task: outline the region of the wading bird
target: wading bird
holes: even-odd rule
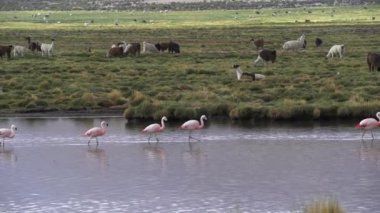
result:
[[[362,139],[368,129],[371,133],[373,140],[374,138],[374,136],[372,130],[373,129],[377,127],[380,127],[380,112],[377,112],[376,115],[376,117],[379,119],[377,120],[373,118],[367,118],[360,121],[355,127],[358,128],[362,128],[363,130]]]
[[[10,129],[8,128],[1,128],[0,131],[0,138],[4,139],[3,140],[2,145],[4,146],[5,142],[4,144],[5,138],[11,138],[15,137],[17,128],[16,126],[12,124]],[[0,143],[1,145],[1,140]]]
[[[161,120],[161,126],[157,123],[151,124],[146,127],[141,131],[144,133],[149,133],[148,143],[150,143],[150,141],[152,134],[154,134],[156,138],[158,144],[159,140],[157,136],[157,133],[162,132],[165,128],[165,123],[163,123],[167,121],[167,119],[164,115]]]
[[[98,138],[96,137],[101,136],[103,136],[106,132],[106,126],[108,126],[108,123],[106,121],[102,121],[101,123],[101,127],[94,127],[88,130],[84,133],[84,135],[90,137],[89,142],[88,140],[88,145],[89,145],[92,138],[95,138],[98,146],[98,143],[99,145]]]
[[[197,139],[191,136],[192,131],[195,130],[202,129],[204,126],[204,120],[207,120],[207,117],[205,115],[201,115],[199,123],[197,120],[190,120],[182,124],[179,128],[185,130],[189,130],[189,143],[191,138],[199,141],[199,139]]]

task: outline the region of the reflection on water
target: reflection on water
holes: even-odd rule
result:
[[[377,163],[379,162],[380,158],[380,143],[377,142],[373,139],[369,140],[362,140],[362,142],[359,153],[361,161],[362,160],[373,160]]]
[[[207,160],[207,155],[206,153],[202,151],[200,144],[201,143],[194,143],[190,142],[192,143],[188,143],[188,149],[187,149],[182,153],[182,157],[186,166],[190,168],[194,168],[196,164],[197,166],[195,167],[204,166]]]
[[[37,119],[11,118],[0,120],[0,126],[8,126],[11,122],[20,127],[16,137],[0,151],[0,172],[1,176],[0,211],[5,212],[154,212],[294,212],[301,212],[303,205],[311,201],[331,197],[338,200],[348,212],[362,213],[378,211],[380,196],[379,188],[380,182],[379,160],[380,156],[380,140],[361,140],[361,132],[354,129],[352,123],[287,123],[244,123],[220,122],[210,119],[205,129],[198,131],[196,136],[203,140],[189,143],[186,132],[177,130],[178,123],[168,122],[166,130],[161,134],[159,143],[147,143],[147,137],[139,132],[147,123],[132,122],[128,123],[122,118],[54,118]],[[106,120],[110,124],[105,135],[101,139],[99,146],[86,144],[88,139],[81,136],[83,132],[90,127],[98,124],[101,120]],[[380,137],[375,131],[375,138]]]
[[[97,161],[101,164],[100,165],[104,167],[107,166],[107,161],[108,159],[106,153],[104,149],[100,148],[97,146],[88,146],[88,148],[86,154],[86,158]]]
[[[14,166],[17,161],[17,156],[15,152],[13,147],[4,146],[0,146],[0,163],[10,163],[10,165]]]
[[[167,170],[167,154],[166,150],[162,147],[162,145],[158,143],[152,144],[149,143],[144,145],[143,150],[145,156],[148,161],[154,163],[158,163],[161,170],[161,174],[165,173]]]
[[[157,160],[157,159],[161,161],[166,161],[166,157],[167,155],[165,150],[161,145],[157,143],[153,145],[148,143],[146,146],[145,144],[143,149],[144,153],[148,159]]]

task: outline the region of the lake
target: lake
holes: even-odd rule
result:
[[[58,118],[0,118],[0,127],[9,127],[12,123],[18,127],[16,138],[6,140],[4,148],[0,148],[0,212],[173,212],[302,212],[304,206],[313,201],[329,199],[338,200],[341,206],[348,212],[380,212],[380,140],[370,140],[370,133],[361,141],[361,131],[354,128],[355,122],[302,122],[236,123],[224,120],[208,119],[205,129],[194,132],[193,136],[199,138],[199,142],[188,142],[188,132],[176,128],[181,123],[168,121],[166,130],[158,136],[161,142],[147,143],[147,136],[139,131],[151,122],[134,121],[130,122],[120,117],[85,117],[81,118],[67,117]],[[99,125],[104,118],[109,124],[106,135],[99,139],[99,146],[93,141],[87,146],[88,138],[81,136],[88,128]],[[380,133],[376,130],[375,137],[380,139]]]

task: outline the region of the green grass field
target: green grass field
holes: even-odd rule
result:
[[[49,58],[31,54],[0,62],[0,112],[5,113],[52,110],[64,111],[71,110],[108,110],[112,108],[125,109],[124,115],[128,118],[158,118],[165,115],[173,119],[198,117],[202,113],[215,116],[227,116],[238,119],[264,118],[279,119],[310,119],[373,116],[376,111],[380,111],[380,72],[369,72],[366,62],[367,51],[380,52],[380,6],[371,6],[366,9],[362,7],[277,9],[214,11],[187,11],[166,13],[134,11],[109,12],[103,11],[53,11],[1,12],[0,17],[0,44],[26,45],[25,36],[31,36],[33,41],[48,43],[53,36],[56,40],[54,56]],[[124,40],[130,42],[166,42],[173,40],[181,45],[181,54],[175,55],[166,53],[136,57],[106,58],[106,53],[112,44]],[[273,64],[253,66],[258,53],[249,41],[252,37],[263,38],[269,42],[265,48],[278,50],[277,62]],[[300,52],[282,53],[282,43],[298,38],[302,33],[306,34],[307,48]],[[244,71],[264,74],[268,77],[263,81],[238,81],[232,66],[239,63]],[[325,60],[324,57],[332,44],[346,44],[346,53],[343,59]],[[314,41],[317,36],[325,41],[321,48],[315,48]],[[41,18],[49,13],[48,24]],[[83,23],[94,21],[86,28]],[[93,52],[88,52],[90,46]]]

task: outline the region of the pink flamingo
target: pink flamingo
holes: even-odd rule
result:
[[[149,133],[148,143],[150,143],[150,141],[152,134],[154,134],[156,138],[158,144],[159,140],[157,136],[157,133],[162,132],[165,128],[165,124],[163,123],[167,121],[167,120],[166,116],[163,116],[161,120],[161,126],[157,123],[151,124],[146,127],[141,131],[144,133]]]
[[[17,127],[16,126],[12,124],[10,129],[6,128],[1,128],[0,131],[0,136],[3,140],[3,147],[5,143],[4,144],[5,138],[14,138],[16,134]],[[1,145],[1,141],[0,143]]]
[[[190,120],[184,123],[179,127],[180,129],[189,130],[189,143],[191,138],[192,138],[199,141],[199,139],[197,139],[191,136],[192,131],[195,130],[202,129],[204,126],[204,120],[207,120],[207,117],[204,115],[203,114],[200,118],[200,122],[199,122],[196,120]]]
[[[97,142],[97,146],[99,144],[98,139],[97,137],[99,136],[103,136],[106,132],[106,126],[108,126],[108,123],[106,121],[102,121],[101,123],[101,127],[94,127],[88,130],[84,133],[85,136],[89,136],[90,138],[88,142],[88,146],[89,145],[92,138],[95,138]]]
[[[367,130],[371,131],[372,139],[374,139],[374,136],[372,130],[373,129],[377,127],[380,127],[380,112],[377,112],[376,115],[376,117],[379,119],[377,120],[373,118],[367,118],[360,121],[355,127],[358,128],[362,128],[364,130],[362,135],[362,139],[363,138]]]

